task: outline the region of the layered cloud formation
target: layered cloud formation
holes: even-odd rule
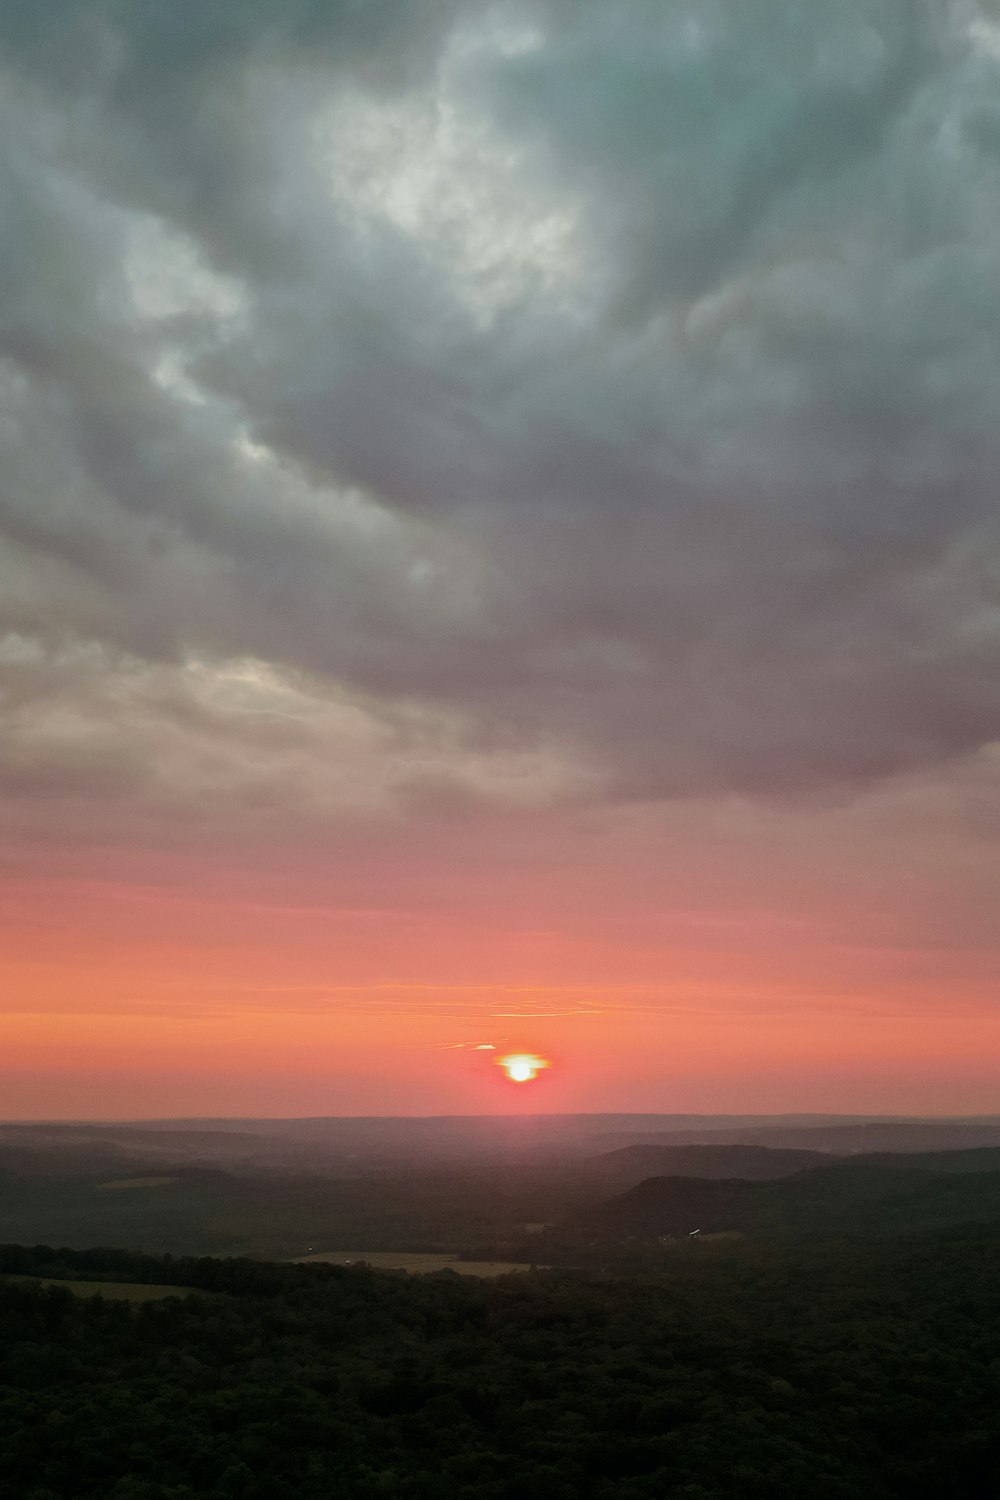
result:
[[[4,0],[0,276],[0,775],[16,836],[144,837],[177,821],[283,823],[490,802],[512,807],[742,793],[782,799],[845,793],[982,753],[1000,736],[1000,513],[996,502],[1000,349],[1000,7],[971,0],[551,0],[410,4],[403,0],[205,0],[194,6],[147,0]]]

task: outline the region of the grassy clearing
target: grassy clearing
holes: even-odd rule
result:
[[[125,1300],[138,1303],[160,1300],[166,1297],[181,1297],[189,1295],[206,1295],[194,1288],[159,1284],[149,1284],[118,1282],[98,1282],[42,1277],[19,1274],[2,1274],[0,1278],[4,1282],[38,1283],[44,1286],[63,1287],[80,1296],[91,1296],[98,1295],[111,1300]]]
[[[112,1180],[98,1185],[98,1191],[115,1191],[131,1189],[154,1188],[169,1185],[177,1181],[177,1177],[167,1176],[149,1176]]]
[[[364,1263],[378,1269],[402,1270],[412,1274],[426,1274],[447,1269],[462,1275],[489,1278],[529,1269],[526,1264],[495,1261],[463,1261],[451,1254],[442,1254],[345,1250],[310,1254],[295,1258],[295,1263],[322,1263],[342,1265]]]

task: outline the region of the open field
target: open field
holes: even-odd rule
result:
[[[178,1178],[171,1176],[147,1176],[143,1177],[134,1177],[112,1180],[98,1184],[98,1191],[115,1191],[163,1187],[175,1183]]]
[[[530,1269],[526,1264],[498,1261],[463,1261],[450,1254],[418,1253],[344,1250],[318,1253],[295,1258],[295,1263],[322,1263],[342,1265],[365,1263],[377,1269],[402,1270],[412,1274],[426,1274],[447,1269],[462,1275],[489,1278]]]
[[[99,1295],[110,1300],[125,1300],[138,1303],[160,1300],[167,1297],[180,1297],[205,1294],[194,1288],[161,1284],[149,1284],[105,1281],[87,1281],[14,1274],[1,1274],[0,1282],[37,1282],[44,1286],[63,1287],[80,1296],[92,1296]]]

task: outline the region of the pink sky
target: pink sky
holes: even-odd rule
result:
[[[9,1117],[131,1117],[182,1114],[462,1113],[519,1110],[986,1112],[997,1107],[998,957],[988,892],[993,849],[956,815],[955,800],[923,782],[846,807],[779,809],[733,803],[566,815],[381,825],[339,850],[320,841],[285,849],[247,845],[227,855],[101,851],[55,875],[35,874],[7,886],[0,991],[4,998],[3,1114]],[[552,1069],[520,1090],[501,1079],[484,1044],[551,1057]]]

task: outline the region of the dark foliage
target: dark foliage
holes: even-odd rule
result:
[[[0,1248],[0,1269],[9,1273],[178,1284],[216,1293],[131,1305],[28,1282],[0,1282],[0,1493],[24,1500],[492,1500],[934,1500],[995,1496],[1000,1461],[1000,1233],[983,1231],[936,1240],[816,1245],[789,1255],[736,1244],[680,1249],[669,1271],[628,1279],[541,1272],[487,1283],[447,1274],[417,1279],[366,1270],[11,1247]]]

